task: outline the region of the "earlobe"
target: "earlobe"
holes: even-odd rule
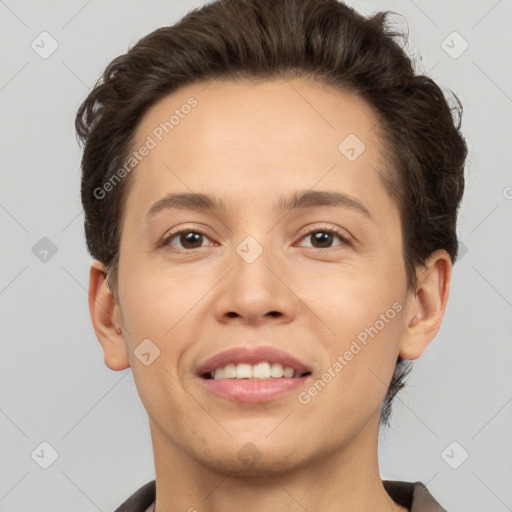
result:
[[[420,270],[418,278],[418,286],[416,292],[410,294],[406,310],[408,315],[406,330],[401,340],[399,354],[404,359],[412,360],[419,358],[439,331],[448,300],[452,267],[451,259],[446,251],[438,250],[431,255],[427,262],[426,267]]]
[[[109,289],[106,280],[105,267],[100,261],[94,261],[91,265],[90,271],[89,288],[89,309],[92,322],[96,335],[102,347],[106,366],[113,370],[118,371],[128,368],[130,365],[123,334],[123,329],[119,306],[114,296]]]

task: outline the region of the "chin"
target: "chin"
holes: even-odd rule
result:
[[[248,443],[237,452],[224,455],[212,453],[205,459],[203,454],[199,455],[199,462],[213,471],[236,477],[255,477],[260,476],[265,477],[271,474],[285,473],[299,468],[304,465],[305,461],[296,457],[292,459],[289,453],[279,452],[272,450],[272,456],[267,452],[261,451],[252,444]]]

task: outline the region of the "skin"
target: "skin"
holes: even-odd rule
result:
[[[377,450],[380,409],[399,354],[406,359],[418,359],[438,332],[448,298],[452,264],[446,251],[437,251],[419,271],[418,289],[407,293],[399,210],[378,176],[385,164],[374,111],[357,96],[302,79],[258,82],[216,82],[189,85],[163,98],[146,113],[137,129],[135,147],[140,147],[153,130],[192,95],[199,103],[140,163],[133,174],[123,219],[117,295],[107,288],[103,264],[94,261],[90,273],[90,313],[108,368],[119,371],[131,367],[140,397],[148,413],[155,459],[157,512],[197,509],[202,512],[255,511],[406,511],[388,496],[379,477]],[[271,402],[251,404],[230,401],[207,392],[193,371],[199,363],[222,350],[237,346],[272,345],[288,352],[313,367],[312,383],[348,350],[359,333],[376,321],[397,301],[403,308],[306,406],[299,402],[295,391]],[[273,205],[283,196],[309,189],[345,193],[361,202],[370,211],[371,219],[352,208],[327,206],[277,213]],[[170,192],[202,192],[220,196],[227,207],[225,213],[179,209],[160,211],[148,224],[144,218],[151,206]],[[367,146],[364,152],[352,163],[337,148],[351,132]],[[158,244],[174,229],[202,230],[205,234],[193,248],[177,236],[166,247]],[[254,262],[248,264],[235,250],[247,236],[252,236],[264,250]],[[161,352],[147,367],[133,353],[143,339],[150,339]],[[331,226],[339,228],[352,242],[346,245],[336,236],[322,246],[310,234]],[[252,464],[244,463],[237,453],[250,442],[258,453]]]

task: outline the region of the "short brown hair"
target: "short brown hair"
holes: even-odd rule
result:
[[[455,94],[456,106],[451,108],[438,85],[428,76],[415,73],[412,62],[398,42],[408,37],[388,27],[389,12],[379,12],[366,17],[337,0],[218,0],[191,11],[175,25],[158,29],[141,39],[128,52],[112,60],[78,111],[75,122],[77,133],[83,146],[81,195],[85,214],[85,234],[90,254],[106,265],[109,288],[116,294],[118,262],[124,204],[131,179],[128,175],[104,198],[98,199],[95,192],[111,179],[133,149],[135,131],[143,114],[160,99],[185,85],[217,78],[235,80],[247,78],[252,80],[295,77],[309,78],[342,90],[355,92],[371,106],[377,116],[389,168],[381,174],[382,181],[399,206],[403,236],[403,254],[409,291],[417,287],[416,271],[436,249],[445,249],[454,263],[458,252],[456,219],[464,188],[464,164],[467,153],[466,143],[460,132],[462,106]],[[408,363],[399,357],[382,409],[381,422],[387,425],[393,397],[404,385],[404,379],[410,369]],[[451,112],[458,114],[457,125]]]

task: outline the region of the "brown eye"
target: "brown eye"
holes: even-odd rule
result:
[[[333,247],[332,244],[336,237],[343,243],[337,245],[344,245],[349,244],[349,241],[340,231],[332,229],[318,229],[311,231],[301,238],[301,241],[311,237],[312,247],[317,249],[328,248]]]
[[[203,246],[203,239],[208,237],[203,233],[199,231],[193,230],[183,230],[181,231],[175,232],[168,235],[163,242],[163,245],[166,245],[180,249],[193,249],[198,248]],[[175,243],[171,243],[176,239],[181,246],[176,247]]]
[[[329,246],[333,243],[333,239],[335,235],[333,233],[322,231],[318,231],[312,234],[311,233],[313,246],[317,244],[321,247]]]

